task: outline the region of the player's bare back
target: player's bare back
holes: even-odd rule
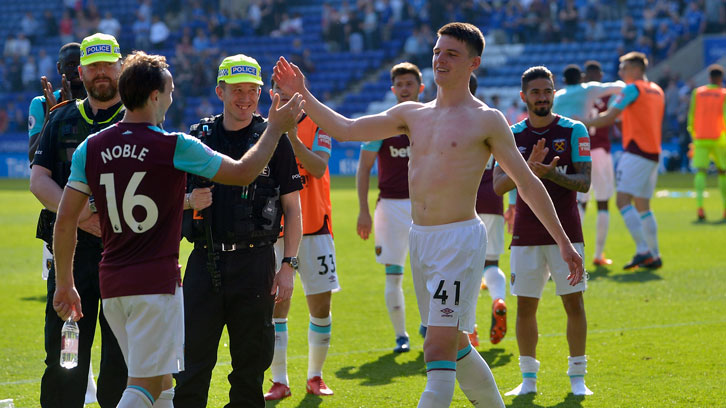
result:
[[[437,106],[435,101],[424,104],[411,103],[400,115],[408,127],[408,134],[411,141],[411,155],[409,165],[409,185],[412,204],[412,219],[418,225],[439,225],[468,220],[475,217],[475,199],[478,186],[491,151],[487,144],[487,124],[492,120],[498,120],[494,111],[478,100],[470,99],[457,106],[443,107]]]

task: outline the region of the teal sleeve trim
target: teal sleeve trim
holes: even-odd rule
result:
[[[74,181],[83,183],[87,185],[88,183],[86,173],[86,168],[87,146],[88,138],[80,144],[73,154],[72,158],[71,169],[71,173],[69,177],[68,182]]]
[[[571,137],[572,155],[572,162],[590,162],[592,161],[590,153],[590,138],[588,132],[583,123],[575,121],[577,122],[573,122],[573,129]]]
[[[509,205],[514,205],[516,204],[517,194],[517,189],[515,188],[509,192],[508,197]]]
[[[403,274],[404,270],[404,267],[399,265],[388,265],[386,266],[385,267],[385,273],[388,275],[398,275]]]
[[[331,148],[329,147],[331,143],[330,142],[330,137],[326,135],[324,137],[328,137],[328,146],[321,146],[319,143],[319,139],[320,129],[318,128],[315,133],[315,135],[311,151],[314,152],[318,152],[318,151],[327,153],[329,156],[331,153]]]
[[[324,326],[320,326],[316,325],[311,322],[310,321],[309,328],[310,330],[314,332],[323,334],[327,334],[331,333],[332,326],[330,325]]]
[[[427,371],[434,370],[456,370],[456,362],[452,361],[438,360],[440,361],[431,361],[426,363],[426,367]]]
[[[628,84],[623,90],[621,95],[617,98],[613,106],[618,109],[623,110],[629,105],[635,101],[639,95],[638,87],[634,84]]]
[[[361,149],[364,150],[368,151],[377,152],[379,151],[382,145],[383,141],[381,140],[377,140],[375,141],[371,141],[362,143]]]
[[[457,352],[457,361],[460,360],[467,355],[472,351],[472,347],[471,344],[468,344],[467,347],[466,347],[462,349]]]
[[[287,324],[288,323],[275,323],[275,332],[284,332],[288,331]]]
[[[195,137],[182,133],[177,133],[177,143],[175,149],[173,161],[176,169],[211,179],[217,174],[222,162],[222,156],[204,144]],[[155,130],[159,129],[154,129],[154,127],[149,127]]]

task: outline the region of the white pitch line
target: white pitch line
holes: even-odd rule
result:
[[[713,321],[703,321],[687,322],[637,327],[624,328],[604,329],[588,330],[588,334],[616,333],[617,332],[631,332],[658,329],[693,326],[702,326],[726,323],[726,320],[717,320]],[[364,354],[380,352],[386,352],[391,350],[391,348],[378,348],[380,349],[354,350],[343,352],[329,352],[328,356],[343,356],[359,354]],[[12,385],[16,385],[40,382],[40,379],[34,379],[32,380],[21,380],[6,382],[0,382],[0,386]],[[547,334],[541,334],[540,337],[561,337],[566,335],[566,333],[551,333]],[[288,359],[305,359],[309,356],[305,355],[288,355]],[[218,361],[216,365],[231,365],[231,361]],[[411,350],[422,350],[422,346],[412,346]],[[514,341],[514,338],[511,336],[502,340],[504,341]]]

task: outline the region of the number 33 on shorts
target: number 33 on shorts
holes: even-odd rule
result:
[[[433,296],[434,299],[439,299],[442,305],[446,305],[449,298],[449,296],[444,288],[445,284],[445,280],[440,280],[437,288]],[[455,289],[454,300],[454,305],[459,305],[460,293],[460,281],[454,281],[453,285]]]

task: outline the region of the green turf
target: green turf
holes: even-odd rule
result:
[[[587,383],[595,394],[585,398],[572,396],[569,392],[564,311],[551,283],[546,287],[538,315],[540,332],[538,358],[541,362],[537,396],[503,398],[509,407],[702,407],[723,406],[726,393],[724,378],[726,367],[719,356],[726,355],[726,295],[726,225],[713,222],[695,224],[695,200],[683,197],[653,200],[665,267],[656,271],[623,272],[620,267],[633,255],[634,247],[617,212],[613,210],[606,254],[616,262],[611,268],[590,269],[589,288],[585,295],[589,326]],[[333,296],[333,339],[323,376],[336,395],[324,398],[307,396],[304,391],[307,362],[307,311],[298,280],[289,321],[289,373],[293,397],[267,406],[290,407],[414,407],[425,384],[422,341],[416,332],[419,322],[408,266],[404,283],[408,313],[407,326],[412,339],[412,352],[393,356],[394,337],[385,308],[383,268],[374,262],[372,241],[361,241],[354,232],[358,208],[352,178],[334,178],[332,195],[337,262],[342,291]],[[27,181],[4,181],[0,181],[0,283],[0,399],[13,398],[17,407],[39,407],[39,385],[44,366],[43,331],[45,284],[40,277],[41,245],[34,237],[35,222],[40,205],[27,190]],[[516,311],[514,298],[508,298],[510,332],[500,344],[492,347],[484,338],[479,350],[491,366],[501,392],[505,392],[520,383],[514,327]],[[208,406],[223,407],[229,387],[226,378],[231,368],[225,335],[220,345],[219,361],[213,377]],[[691,184],[691,175],[669,174],[660,176],[658,189],[683,194]],[[709,180],[706,214],[714,221],[720,218],[722,208],[713,178]],[[490,305],[488,292],[481,293],[477,316],[482,333],[488,332]],[[595,210],[590,207],[585,224],[586,243],[594,241]],[[457,388],[452,406],[462,407],[471,405]],[[98,369],[99,347],[94,345],[94,367]],[[185,263],[190,246],[184,245],[181,263]],[[508,254],[500,262],[508,276]],[[593,246],[588,245],[585,252],[590,258]]]

